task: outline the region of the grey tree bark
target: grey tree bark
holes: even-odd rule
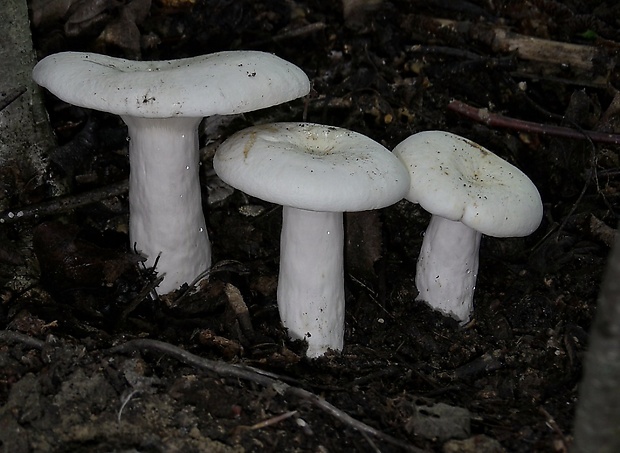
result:
[[[32,81],[31,74],[36,58],[33,48],[26,0],[1,0],[0,5],[0,67],[0,168],[11,166],[17,171],[41,182],[46,178],[45,152],[55,145],[54,139],[43,104],[41,94],[36,84]],[[0,210],[6,209],[5,201],[17,192],[0,195]],[[45,180],[56,196],[60,191],[59,184],[54,181]],[[6,192],[22,190],[22,187],[11,187],[8,181],[3,181],[3,188]]]
[[[0,213],[9,217],[20,218],[21,211],[15,209],[16,205],[22,206],[40,199],[41,195],[52,198],[65,192],[63,182],[50,176],[45,156],[48,151],[55,146],[55,141],[42,100],[42,95],[37,85],[32,81],[31,73],[37,59],[33,48],[26,0],[0,0]],[[32,230],[28,224],[22,229],[18,238],[11,241],[12,246],[18,249],[25,262],[20,265],[8,265],[9,269],[2,270],[3,275],[11,275],[10,281],[2,282],[4,287],[16,292],[24,291],[37,283],[40,277],[32,247]],[[0,229],[0,248],[6,244],[5,230]],[[36,198],[29,196],[36,193]]]
[[[584,375],[580,388],[575,421],[573,453],[620,453],[620,241],[616,240],[612,252],[609,258],[598,302],[597,311],[591,331],[589,348],[584,363]]]

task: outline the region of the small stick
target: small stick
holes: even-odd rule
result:
[[[0,213],[0,224],[11,224],[20,221],[30,220],[42,216],[56,214],[68,211],[83,206],[101,201],[116,196],[120,195],[128,191],[128,181],[127,180],[75,195],[70,195],[54,198],[48,201],[34,204],[15,209],[8,210]]]
[[[326,28],[326,24],[322,22],[316,22],[297,28],[284,31],[272,37],[252,43],[249,47],[260,46],[269,43],[273,43],[289,39],[303,36],[317,32]]]
[[[564,445],[568,445],[566,437],[555,420],[551,415],[543,406],[539,407],[539,412],[545,417],[545,421],[546,425],[556,433],[561,439]]]
[[[604,242],[606,246],[612,247],[616,238],[617,234],[617,230],[609,226],[604,222],[592,214],[589,221],[590,232],[597,238]]]
[[[137,296],[133,298],[130,302],[123,310],[119,316],[117,320],[117,325],[124,323],[129,315],[150,295],[156,294],[155,289],[163,280],[165,276],[161,275],[163,276],[158,276],[151,282],[146,285]]]
[[[293,410],[295,411],[290,411],[273,417],[262,421],[248,427],[247,429],[250,430],[262,429],[263,428],[274,425],[297,414],[297,410]]]
[[[223,362],[206,359],[193,354],[179,347],[161,341],[148,339],[135,339],[109,349],[108,353],[125,353],[142,350],[166,354],[187,365],[213,372],[221,376],[230,377],[247,380],[268,387],[272,387],[282,396],[293,396],[311,404],[358,431],[366,433],[404,449],[416,453],[428,453],[427,451],[416,447],[391,436],[356,419],[334,406],[321,397],[304,389],[287,384],[277,375],[255,368],[238,364],[230,364]]]
[[[213,265],[208,269],[202,272],[190,283],[188,283],[187,287],[178,297],[173,300],[167,300],[166,303],[171,307],[175,307],[180,305],[184,299],[190,295],[198,284],[212,275],[218,272],[231,271],[235,271],[235,267],[239,267],[241,263],[234,260],[222,260]],[[245,269],[237,272],[240,273],[246,273]]]
[[[614,49],[608,49],[604,46],[594,46],[555,41],[514,33],[501,26],[491,25],[487,26],[479,22],[468,22],[437,18],[428,18],[429,22],[435,24],[441,28],[446,28],[451,31],[487,45],[495,52],[515,54],[522,60],[551,64],[560,65],[591,72],[595,69],[611,71],[615,69]]]
[[[240,327],[245,336],[250,339],[254,338],[254,332],[250,315],[248,308],[239,289],[230,283],[226,283],[224,291],[230,306],[233,310],[235,314]]]
[[[10,343],[19,342],[31,348],[42,350],[45,345],[45,341],[39,340],[30,336],[16,332],[12,331],[4,330],[0,330],[0,341],[3,342]]]
[[[522,120],[504,116],[500,114],[490,112],[485,108],[477,108],[457,100],[452,100],[447,107],[448,109],[475,121],[491,127],[500,128],[505,128],[524,132],[535,133],[566,138],[584,140],[589,139],[594,142],[605,143],[620,145],[620,135],[586,130],[581,131],[565,127],[559,126],[549,125]]]
[[[141,391],[136,389],[131,392],[123,401],[117,415],[117,421],[120,425],[121,421],[122,413],[125,407],[132,398],[132,397],[140,392]]]

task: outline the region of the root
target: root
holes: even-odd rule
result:
[[[429,453],[424,450],[386,434],[352,417],[328,402],[323,398],[302,388],[292,386],[286,383],[278,375],[248,366],[211,360],[200,357],[171,344],[155,340],[145,339],[136,339],[109,349],[107,353],[128,353],[136,351],[148,351],[168,355],[185,364],[204,370],[210,371],[224,377],[231,377],[250,381],[266,387],[271,387],[284,397],[295,397],[325,412],[346,425],[360,432],[363,436],[370,435],[410,452],[419,453]]]

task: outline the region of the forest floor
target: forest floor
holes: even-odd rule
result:
[[[617,143],[600,140],[606,134],[620,134],[620,99],[616,61],[620,43],[620,5],[613,1],[360,1],[345,15],[340,4],[315,0],[140,0],[91,2],[53,1],[31,3],[34,43],[38,58],[60,51],[79,50],[147,60],[181,58],[224,50],[253,49],[272,52],[305,70],[313,84],[309,97],[250,114],[207,119],[201,127],[203,199],[216,267],[209,280],[195,292],[151,299],[154,274],[141,268],[129,252],[127,196],[121,189],[97,203],[0,226],[0,285],[0,448],[8,452],[430,451],[455,452],[565,452],[571,444],[574,412],[591,321],[617,218],[620,175]],[[416,301],[415,263],[430,214],[405,200],[378,212],[347,214],[346,326],[344,351],[313,360],[305,359],[303,343],[289,341],[278,319],[276,296],[281,208],[232,190],[220,182],[212,171],[212,157],[219,143],[237,129],[271,121],[306,121],[343,127],[363,133],[391,149],[408,136],[423,130],[443,129],[472,139],[523,170],[538,187],[545,205],[542,225],[526,238],[482,238],[473,320],[463,327]],[[123,182],[128,176],[126,130],[119,117],[72,107],[47,96],[47,109],[60,146],[50,152],[50,178],[64,181],[68,198]],[[14,210],[46,199],[46,186],[32,187],[24,182],[2,200]],[[235,309],[227,297],[237,288],[248,311]],[[473,107],[474,119],[454,110],[463,105]],[[500,123],[485,121],[492,114],[502,115]],[[586,140],[583,130],[603,133]],[[515,120],[539,124],[536,131]]]

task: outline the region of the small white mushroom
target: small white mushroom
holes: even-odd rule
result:
[[[164,294],[194,280],[211,266],[211,249],[202,209],[199,176],[198,125],[204,116],[242,113],[282,103],[307,94],[310,88],[309,80],[301,69],[273,55],[255,51],[230,51],[192,58],[167,61],[133,61],[90,53],[68,52],[48,56],[37,64],[33,72],[34,80],[64,101],[79,106],[120,115],[128,126],[130,166],[130,185],[129,189],[131,246],[147,257],[146,265],[152,266],[158,258],[157,271],[166,276],[157,291]]]
[[[248,128],[233,135],[220,146],[214,158],[214,168],[222,180],[243,192],[267,201],[283,205],[283,220],[281,236],[280,269],[277,296],[281,319],[292,339],[306,339],[308,343],[307,357],[321,356],[329,349],[340,351],[343,347],[345,304],[343,252],[344,245],[343,212],[368,210],[385,207],[402,199],[409,187],[409,178],[406,170],[395,156],[383,146],[363,135],[340,128],[307,123],[276,123]]]
[[[473,298],[478,270],[480,238],[482,234],[498,237],[515,237],[528,235],[537,229],[542,219],[543,209],[539,192],[531,181],[523,172],[476,143],[451,133],[440,131],[427,131],[409,136],[393,150],[409,170],[411,185],[407,198],[410,202],[418,203],[433,215],[425,234],[416,269],[416,283],[419,293],[418,299],[427,302],[431,307],[464,323],[469,320],[473,309]]]

